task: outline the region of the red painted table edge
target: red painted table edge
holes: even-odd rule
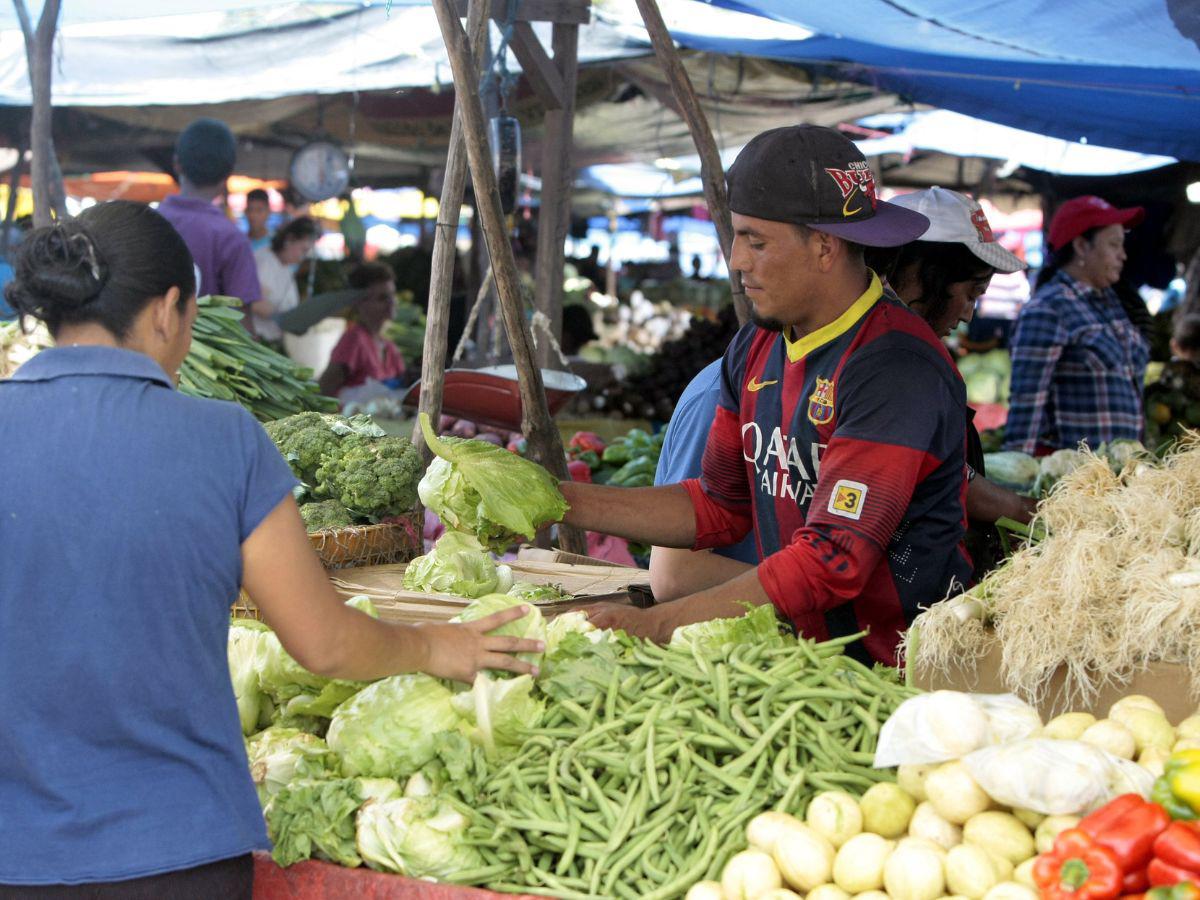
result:
[[[364,898],[368,900],[543,900],[530,895],[503,894],[474,888],[434,883],[361,868],[351,869],[319,861],[306,861],[284,868],[276,864],[267,852],[257,852],[255,856],[254,900],[339,900],[343,898]]]

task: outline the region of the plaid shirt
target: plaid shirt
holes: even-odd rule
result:
[[[1144,427],[1142,387],[1150,353],[1148,343],[1132,323],[1112,289],[1096,291],[1060,270],[1039,290],[1018,316],[1011,344],[1013,370],[1004,449],[1033,453],[1040,448],[1075,448],[1082,440],[1095,449],[1102,443],[1122,438],[1142,439]]]

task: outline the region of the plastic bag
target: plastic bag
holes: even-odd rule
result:
[[[1123,793],[1136,793],[1147,797],[1154,783],[1153,775],[1137,764],[1117,757],[1091,745],[1080,742],[1039,738],[983,748],[966,756],[963,763],[983,790],[998,803],[1047,815],[1077,815],[1091,811]]]
[[[882,727],[874,761],[875,768],[884,768],[907,764],[929,764],[955,760],[983,747],[1024,739],[1036,733],[1042,724],[1036,710],[1012,694],[996,695],[971,694],[955,691],[937,691],[910,698],[897,709]]]

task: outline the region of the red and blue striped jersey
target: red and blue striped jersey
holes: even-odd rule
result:
[[[760,553],[759,580],[778,609],[806,636],[820,640],[870,629],[862,644],[872,659],[894,665],[899,637],[920,609],[967,585],[972,567],[965,549],[965,387],[949,355],[928,325],[891,295],[885,296],[877,276],[869,288],[839,319],[798,341],[748,324],[735,336],[723,360],[722,392],[704,454],[701,478],[686,483],[696,511],[698,549],[734,543],[754,527]]]

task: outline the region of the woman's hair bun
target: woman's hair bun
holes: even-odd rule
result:
[[[6,290],[6,297],[16,310],[42,318],[68,318],[99,297],[107,280],[107,268],[92,238],[81,224],[72,219],[53,226],[34,230],[23,240],[13,280]]]

